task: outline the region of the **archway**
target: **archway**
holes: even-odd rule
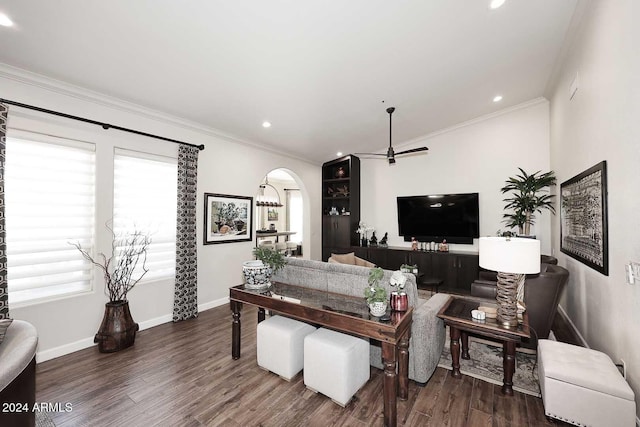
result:
[[[292,242],[297,245],[290,244],[287,253],[298,256],[303,254],[309,228],[308,198],[300,179],[292,171],[282,168],[271,170],[261,182],[256,195],[255,225],[256,233],[256,245],[280,243],[282,249],[284,242]]]

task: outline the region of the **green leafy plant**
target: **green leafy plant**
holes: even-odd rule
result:
[[[384,270],[379,267],[374,268],[370,269],[368,279],[369,287],[365,288],[365,298],[368,304],[371,304],[375,302],[387,302],[387,293],[385,288],[378,286],[384,275]]]
[[[500,189],[503,194],[510,193],[510,196],[502,200],[507,203],[504,210],[513,210],[503,215],[503,222],[509,227],[517,227],[520,234],[530,234],[530,227],[535,221],[534,212],[542,213],[545,209],[555,213],[555,209],[553,205],[553,195],[548,193],[548,187],[556,184],[556,178],[552,170],[542,174],[540,170],[532,174],[528,174],[521,168],[517,168],[520,170],[520,174],[513,177],[509,177],[505,186]]]
[[[270,266],[274,274],[285,266],[287,262],[286,258],[284,254],[276,250],[272,249],[268,247],[256,247],[253,251],[253,255],[259,260],[261,260],[264,264]]]

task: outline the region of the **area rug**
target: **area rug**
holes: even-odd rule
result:
[[[489,345],[487,341],[469,337],[469,352],[470,360],[460,359],[460,369],[461,373],[487,382],[499,385],[503,385],[503,362],[502,347],[497,343]],[[520,392],[535,396],[540,398],[537,369],[536,355],[517,351],[516,356],[516,367],[513,379],[513,389]],[[448,333],[438,366],[452,371],[452,362],[449,345]]]

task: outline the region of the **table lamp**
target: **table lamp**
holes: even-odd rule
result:
[[[540,243],[537,239],[504,237],[480,237],[479,242],[479,265],[484,268],[498,272],[496,300],[498,304],[497,315],[498,322],[507,327],[514,327],[518,325],[517,312],[518,294],[524,300],[524,274],[540,273]]]

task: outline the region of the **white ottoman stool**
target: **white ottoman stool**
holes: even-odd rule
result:
[[[635,426],[635,406],[634,393],[609,357],[604,353],[594,350],[559,342],[547,340],[538,340],[538,373],[544,406],[546,415],[575,425],[586,426]]]
[[[316,328],[303,322],[281,316],[275,315],[259,323],[257,327],[257,364],[261,367],[274,373],[289,381],[302,370],[304,361],[303,353],[305,336],[316,331]]]
[[[340,405],[345,406],[353,396],[370,378],[369,347],[369,341],[327,329],[321,328],[304,338],[304,384],[313,391],[322,393]]]

